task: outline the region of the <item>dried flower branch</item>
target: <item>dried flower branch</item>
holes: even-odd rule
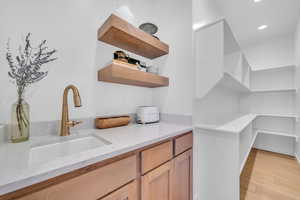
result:
[[[17,89],[19,97],[22,95],[26,87],[43,79],[48,75],[48,71],[41,71],[41,66],[45,64],[53,61],[58,58],[50,58],[58,51],[54,50],[48,51],[48,47],[46,47],[46,40],[42,41],[36,48],[31,47],[30,38],[31,34],[28,33],[25,39],[25,46],[23,50],[21,45],[18,50],[19,55],[16,56],[14,61],[9,45],[9,40],[7,43],[7,49],[6,58],[8,62],[10,69],[8,73],[9,77],[14,80],[16,85],[17,85]]]

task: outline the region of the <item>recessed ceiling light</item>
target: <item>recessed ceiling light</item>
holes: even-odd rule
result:
[[[261,2],[263,0],[254,0],[255,3]]]
[[[259,30],[263,30],[269,27],[266,25],[262,25],[257,28]]]

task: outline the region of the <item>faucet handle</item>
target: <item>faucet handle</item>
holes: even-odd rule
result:
[[[66,124],[70,127],[73,127],[82,123],[84,122],[82,121],[70,121]]]

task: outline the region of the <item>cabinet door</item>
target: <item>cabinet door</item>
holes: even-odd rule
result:
[[[173,189],[174,193],[173,200],[192,200],[192,185],[193,187],[192,180],[193,182],[192,175],[192,150],[190,150],[178,156],[174,159],[174,184]]]
[[[146,174],[142,177],[142,200],[174,200],[173,197],[172,191],[173,167],[173,161],[170,161]]]
[[[135,181],[131,183],[114,192],[109,195],[105,197],[100,199],[101,200],[137,200],[137,185],[136,181]]]

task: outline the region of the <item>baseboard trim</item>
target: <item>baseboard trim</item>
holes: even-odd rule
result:
[[[295,157],[299,164],[300,164],[300,157],[298,157],[297,153],[295,153]]]
[[[198,195],[196,194],[192,194],[194,195],[193,200],[198,200]]]

